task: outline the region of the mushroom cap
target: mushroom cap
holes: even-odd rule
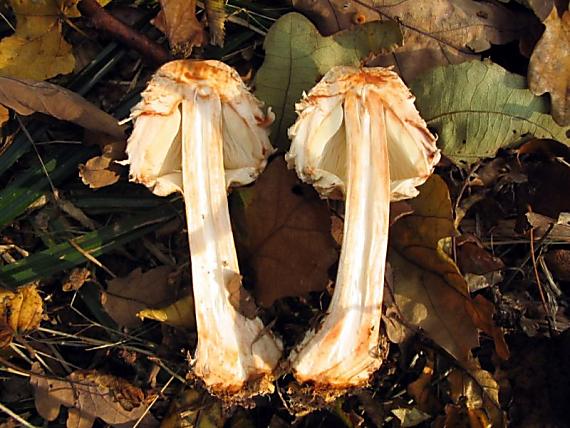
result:
[[[224,160],[227,187],[251,184],[265,167],[269,155],[274,152],[269,140],[269,128],[275,118],[271,110],[264,114],[261,102],[251,94],[237,72],[232,68],[221,62],[213,60],[176,60],[163,65],[154,75],[142,95],[142,99],[131,111],[131,116],[134,120],[134,128],[127,146],[128,161],[131,180],[144,184],[160,197],[182,190],[181,121],[184,112],[181,106],[183,100],[195,102],[199,105],[201,99],[213,97],[218,99],[221,112]]]
[[[422,184],[431,174],[440,157],[440,153],[436,146],[436,138],[429,130],[414,105],[415,98],[397,74],[390,69],[381,67],[369,68],[360,68],[342,66],[332,68],[310,92],[296,106],[298,117],[296,122],[289,130],[289,136],[292,140],[291,148],[286,157],[290,168],[294,167],[302,180],[313,184],[322,196],[333,198],[344,198],[347,168],[346,138],[345,121],[360,119],[356,117],[348,117],[343,107],[346,94],[352,91],[358,95],[361,102],[365,103],[371,114],[384,114],[386,126],[385,135],[389,153],[391,197],[392,201],[410,198],[418,194],[416,187]],[[376,96],[366,97],[370,92],[374,92]],[[381,100],[381,105],[371,100]]]

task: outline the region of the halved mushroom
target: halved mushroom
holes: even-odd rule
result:
[[[236,401],[273,390],[273,372],[282,353],[282,343],[269,332],[258,317],[248,318],[236,310],[230,301],[230,295],[242,284],[231,227],[227,201],[227,188],[251,183],[266,166],[268,156],[273,152],[268,136],[273,117],[271,112],[263,114],[260,101],[250,94],[235,70],[218,61],[179,60],[161,66],[142,95],[142,101],[133,108],[131,116],[135,119],[134,129],[127,146],[131,180],[144,184],[160,196],[182,191],[185,201],[198,337],[194,366],[194,373],[200,377],[211,392],[231,401]]]
[[[292,371],[298,382],[311,382],[321,391],[341,393],[350,388],[365,386],[382,363],[377,353],[382,308],[385,262],[388,239],[390,201],[414,197],[418,192],[416,188],[428,178],[441,155],[435,145],[436,140],[415,108],[413,96],[395,72],[385,68],[367,68],[337,67],[330,70],[297,106],[299,117],[289,131],[292,144],[286,158],[302,180],[312,184],[323,197],[346,198],[344,234],[335,288],[331,304],[319,329],[309,332],[290,358]]]

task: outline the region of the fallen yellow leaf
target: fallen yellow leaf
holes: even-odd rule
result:
[[[15,34],[0,40],[0,76],[14,76],[39,80],[44,80],[60,74],[67,74],[74,70],[75,61],[71,47],[64,39],[61,32],[62,24],[62,18],[66,13],[65,3],[61,0],[9,0],[17,21]]]
[[[21,334],[25,334],[39,327],[43,314],[43,301],[37,290],[37,286],[32,284],[20,288],[15,292],[0,288],[0,349],[7,346],[15,335]]]

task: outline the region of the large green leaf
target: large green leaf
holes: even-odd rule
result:
[[[519,142],[522,136],[529,134],[539,138],[552,138],[570,146],[570,128],[563,128],[557,125],[548,113],[549,109],[548,101],[543,97],[536,97],[527,88],[525,77],[510,73],[498,65],[488,62],[473,61],[460,64],[437,68],[412,82],[411,88],[417,99],[417,107],[429,126],[435,129],[439,135],[438,145],[446,156],[458,164],[467,165],[475,162],[482,158],[494,156],[499,149],[511,146]]]
[[[331,36],[323,37],[308,19],[297,13],[289,13],[278,20],[271,28],[264,42],[265,60],[256,77],[255,83],[257,96],[274,110],[276,117],[272,134],[272,143],[282,150],[287,150],[289,146],[286,130],[295,120],[294,106],[301,98],[303,92],[311,89],[330,68],[339,65],[359,65],[367,56],[392,49],[402,42],[402,35],[397,24],[393,22],[372,22],[358,26],[353,30],[342,31]]]

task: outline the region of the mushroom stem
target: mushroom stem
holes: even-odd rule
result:
[[[343,242],[334,294],[328,312],[322,325],[315,335],[309,335],[300,346],[300,352],[293,358],[292,369],[299,382],[313,382],[317,387],[321,384],[328,389],[333,388],[344,389],[366,384],[372,374],[382,364],[377,352],[382,308],[384,274],[388,237],[390,194],[390,175],[385,120],[382,104],[373,92],[364,90],[348,92],[344,105],[347,160],[346,205]]]
[[[264,326],[259,318],[250,319],[239,313],[230,302],[229,285],[241,280],[228,209],[223,152],[222,108],[220,98],[212,93],[201,94],[200,88],[182,102],[182,175],[192,270],[197,327],[199,339],[195,355],[194,373],[203,380],[210,391],[235,401],[238,395],[246,397],[255,393],[272,392],[272,373],[281,355],[280,345],[271,334],[263,334]]]

